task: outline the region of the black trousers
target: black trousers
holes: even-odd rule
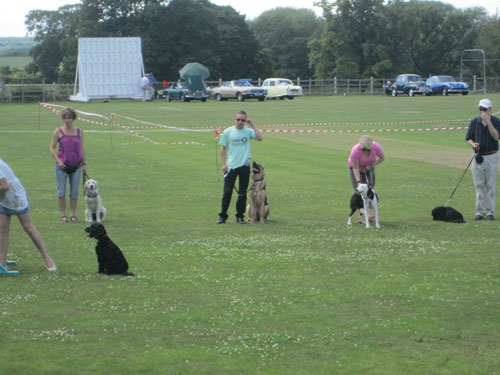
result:
[[[232,169],[224,176],[224,187],[221,208],[220,217],[226,219],[228,217],[227,213],[230,203],[237,176],[239,180],[238,197],[236,204],[236,217],[243,218],[245,213],[247,197],[247,192],[250,176],[250,166],[243,166],[238,168]]]

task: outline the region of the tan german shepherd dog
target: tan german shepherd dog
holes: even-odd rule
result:
[[[251,193],[251,201],[249,205],[247,205],[246,212],[249,222],[254,224],[254,221],[258,220],[262,223],[269,220],[269,206],[267,202],[266,187],[266,183],[264,179],[264,172],[265,164],[253,162],[252,167],[252,184],[250,189]]]

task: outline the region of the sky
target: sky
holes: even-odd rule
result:
[[[25,17],[30,10],[38,9],[51,10],[56,10],[61,6],[68,4],[80,3],[80,0],[19,0],[15,1],[9,0],[2,0],[1,10],[4,15],[0,23],[0,37],[15,37],[26,36],[26,31],[24,23]],[[254,19],[263,12],[278,7],[283,7],[306,8],[314,10],[318,16],[321,15],[321,10],[313,6],[314,0],[211,0],[211,2],[220,5],[230,5],[241,14],[246,15],[247,19]],[[466,8],[479,5],[485,8],[492,15],[496,14],[500,9],[498,0],[483,0],[479,3],[475,0],[442,0],[442,2],[451,4],[457,8]]]

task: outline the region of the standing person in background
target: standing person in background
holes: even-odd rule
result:
[[[141,78],[141,88],[143,97],[142,100],[143,102],[148,101],[150,100],[151,96],[151,90],[152,86],[149,80],[150,74],[148,73]]]
[[[238,199],[236,205],[236,222],[240,224],[245,224],[244,215],[246,207],[247,191],[250,175],[250,159],[251,151],[250,140],[255,139],[262,142],[263,137],[261,132],[255,126],[252,120],[248,118],[245,111],[241,110],[236,113],[235,125],[226,129],[223,133],[220,139],[222,167],[224,175],[224,187],[221,208],[217,224],[221,224],[225,223],[228,217],[227,212],[231,201],[232,193],[237,176],[239,180]],[[245,127],[246,122],[250,128]]]
[[[375,142],[371,136],[364,135],[360,138],[359,143],[354,145],[348,160],[351,182],[354,190],[362,183],[367,184],[374,188],[376,182],[375,175],[375,166],[382,163],[385,159],[384,152],[381,146],[376,142]],[[361,214],[358,219],[358,223],[364,223]],[[373,221],[373,218],[368,218],[372,221]]]
[[[480,116],[472,119],[468,127],[465,139],[477,154],[472,163],[472,173],[476,194],[475,216],[474,220],[481,220],[485,218],[488,220],[495,220],[494,214],[496,199],[496,193],[498,162],[498,142],[500,130],[500,119],[491,115],[492,109],[492,102],[488,99],[482,99],[479,103]]]
[[[30,215],[29,204],[29,199],[23,186],[13,171],[4,161],[0,159],[0,263],[5,269],[8,263],[6,262],[9,244],[10,223],[12,216],[17,216],[24,230],[29,236],[40,253],[48,271],[53,272],[58,271],[54,262],[49,256],[46,250],[41,236],[36,227],[32,224]]]
[[[64,123],[64,127],[57,128],[53,133],[50,145],[49,150],[56,163],[57,192],[59,209],[61,214],[61,222],[67,222],[66,209],[66,182],[69,178],[70,188],[70,209],[71,211],[70,222],[78,222],[76,215],[79,185],[82,171],[86,172],[85,154],[83,144],[83,131],[79,128],[74,127],[73,124],[77,117],[76,113],[73,109],[68,107],[61,111],[61,117]],[[56,152],[56,147],[59,143],[59,148]]]

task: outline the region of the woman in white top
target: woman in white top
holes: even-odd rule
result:
[[[11,216],[17,216],[24,230],[28,234],[40,253],[45,263],[47,270],[53,272],[57,271],[56,265],[47,252],[40,234],[35,226],[32,224],[29,212],[29,201],[25,190],[18,178],[9,166],[0,158],[0,264],[6,269],[6,260],[8,251],[10,226]]]

